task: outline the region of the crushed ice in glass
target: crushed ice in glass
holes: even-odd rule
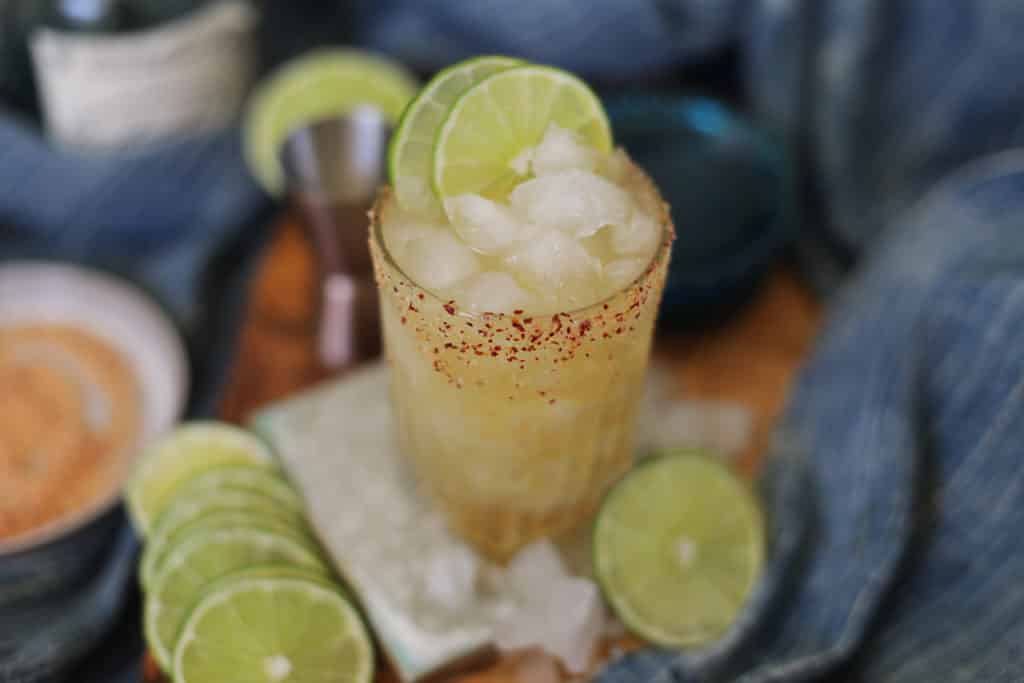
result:
[[[630,180],[630,161],[620,149],[604,155],[584,144],[575,133],[551,124],[536,147],[523,151],[510,163],[525,178],[504,201],[495,201],[472,193],[446,198],[442,205],[447,220],[408,208],[388,215],[383,222],[384,239],[397,264],[416,283],[439,296],[456,301],[456,307],[474,313],[508,313],[520,308],[534,315],[581,309],[607,298],[629,286],[642,275],[661,242],[663,228],[628,189]]]

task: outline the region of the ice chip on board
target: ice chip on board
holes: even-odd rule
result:
[[[591,236],[606,225],[626,225],[632,212],[632,200],[624,190],[600,176],[585,170],[573,169],[531,179],[520,184],[510,193],[510,204],[514,212],[523,220],[543,227],[559,229],[576,238]]]
[[[399,263],[403,270],[420,286],[433,291],[446,289],[480,271],[480,265],[475,253],[448,230],[444,229],[431,232],[417,239],[410,241],[406,246],[404,255]]]
[[[458,543],[433,552],[427,560],[427,570],[425,576],[425,596],[437,606],[447,611],[456,612],[471,604],[475,598],[477,581],[480,570],[480,561],[476,554],[464,544]]]
[[[464,194],[444,200],[444,207],[457,233],[464,243],[476,251],[487,254],[497,253],[529,238],[535,229],[520,219],[506,206],[474,194]]]
[[[544,539],[533,543],[519,551],[508,564],[505,571],[505,577],[511,589],[523,595],[527,595],[540,589],[550,583],[569,576],[567,569],[559,550],[550,540]]]
[[[728,457],[736,457],[751,443],[754,423],[753,415],[750,409],[738,403],[723,401],[693,400],[672,400],[660,406],[655,427],[648,436],[649,446],[655,449],[686,448],[706,449]]]
[[[537,647],[559,658],[571,673],[578,674],[587,670],[605,628],[606,613],[598,588],[592,580],[575,577],[561,577],[535,586],[516,610],[495,625],[495,641],[500,650],[511,651]]]
[[[533,149],[531,156],[531,165],[534,175],[544,176],[572,169],[591,171],[597,166],[598,158],[596,151],[585,144],[578,135],[571,131],[552,123],[548,127],[539,145]]]

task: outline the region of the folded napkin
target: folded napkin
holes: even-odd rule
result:
[[[266,231],[269,203],[247,175],[236,130],[111,155],[82,155],[60,151],[41,139],[38,131],[7,116],[0,116],[0,261],[27,258],[69,261],[111,270],[131,279],[149,292],[164,306],[185,336],[193,366],[193,393],[188,411],[193,415],[211,414],[230,359],[248,272]],[[133,599],[137,543],[124,520],[109,559],[71,595],[54,596],[51,603],[12,613],[0,613],[0,683],[36,683],[64,673],[90,651],[90,659],[72,672],[73,681],[138,682],[142,648],[136,608],[125,608]],[[120,618],[125,623],[109,641],[104,641]]]

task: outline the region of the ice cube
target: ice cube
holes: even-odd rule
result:
[[[471,604],[476,593],[477,580],[480,570],[480,560],[472,550],[463,544],[457,543],[434,552],[427,560],[427,569],[424,579],[425,597],[440,609],[451,612],[456,612]]]
[[[606,613],[596,584],[588,579],[573,577],[562,577],[537,585],[513,614],[495,624],[495,641],[500,650],[509,651],[538,647],[559,658],[570,672],[576,674],[586,672],[605,628]]]
[[[534,227],[520,220],[508,207],[475,194],[464,194],[445,200],[444,208],[462,241],[476,251],[486,254],[497,253],[527,239],[537,231]]]
[[[508,313],[518,309],[529,310],[531,303],[530,294],[508,273],[489,271],[472,277],[456,289],[452,296],[460,307],[477,314],[486,312],[497,313]]]
[[[552,123],[548,127],[539,145],[533,149],[531,163],[533,173],[537,176],[545,176],[572,169],[591,171],[597,166],[598,156],[596,151],[586,145],[576,133]]]
[[[394,259],[401,260],[405,257],[407,246],[414,241],[431,235],[444,228],[443,226],[418,220],[414,217],[408,216],[385,221],[382,228],[382,234],[385,245]]]
[[[510,589],[522,595],[529,595],[545,589],[551,583],[567,577],[568,573],[559,550],[550,540],[544,539],[535,542],[519,551],[506,567],[505,576]]]
[[[644,272],[649,261],[642,258],[626,258],[613,261],[604,265],[602,273],[606,281],[614,291],[620,291],[636,281]]]
[[[399,264],[408,275],[420,286],[433,291],[447,289],[480,271],[480,265],[475,253],[447,229],[435,229],[407,243],[403,257]]]
[[[587,284],[600,273],[600,265],[577,240],[566,234],[556,230],[548,230],[504,257],[503,263],[528,287],[546,295],[556,294],[562,287],[579,287]]]
[[[573,169],[535,178],[519,184],[510,195],[510,206],[522,220],[544,227],[559,229],[578,239],[592,235],[606,225],[626,225],[632,211],[632,200],[626,192],[611,182],[589,171]]]
[[[567,670],[574,674],[584,673],[588,669],[605,629],[606,612],[598,587],[593,581],[581,578],[572,578],[556,585],[548,596],[549,613],[553,627],[551,643],[544,649],[562,660]]]
[[[749,408],[737,403],[717,401],[673,400],[660,407],[653,430],[648,439],[649,445],[656,449],[683,447],[707,449],[727,457],[733,457],[741,453],[750,443],[753,431],[753,415]]]
[[[662,232],[660,227],[656,221],[648,215],[640,211],[635,211],[628,222],[612,225],[610,235],[611,246],[615,253],[621,255],[635,255],[648,256],[653,254],[661,238]]]

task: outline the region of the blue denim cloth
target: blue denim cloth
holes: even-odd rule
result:
[[[1024,681],[1024,554],[1019,537],[1024,521],[1024,468],[1019,463],[1024,434],[1024,350],[1024,151],[1010,151],[1024,140],[1024,4],[1015,0],[655,0],[550,3],[539,0],[395,1],[379,4],[363,34],[365,41],[430,66],[477,51],[504,51],[606,77],[642,77],[731,44],[739,48],[748,99],[757,118],[787,139],[800,164],[804,205],[801,250],[816,280],[829,290],[841,283],[822,337],[795,390],[761,487],[770,520],[771,557],[764,580],[738,626],[721,643],[701,652],[644,651],[612,664],[599,679],[604,683],[652,681],[800,681],[808,679],[886,681]]]
[[[0,261],[24,258],[58,259],[104,268],[124,275],[150,292],[166,309],[184,335],[192,359],[193,389],[189,410],[193,416],[211,413],[230,358],[247,275],[268,223],[269,202],[249,177],[242,160],[239,136],[235,130],[188,141],[165,144],[123,154],[88,156],[54,150],[36,131],[7,115],[0,120]],[[121,531],[107,560],[71,595],[54,596],[53,602],[12,613],[0,612],[0,683],[35,683],[65,673],[78,682],[138,681],[142,648],[134,594],[137,542],[122,515]],[[89,658],[69,672],[68,667],[88,654]],[[125,624],[103,644],[120,620]]]

